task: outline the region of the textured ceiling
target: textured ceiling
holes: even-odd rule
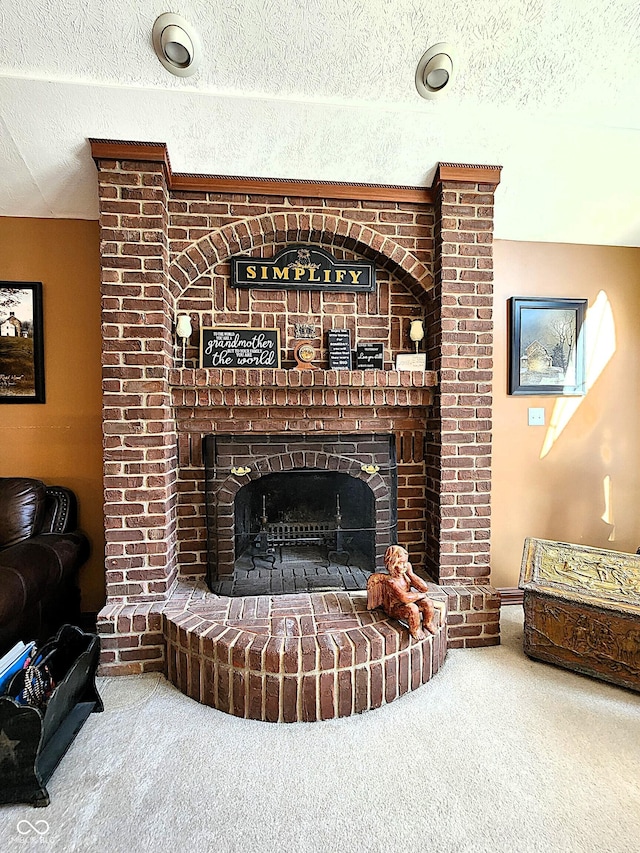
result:
[[[198,0],[167,4],[162,0],[128,3],[49,0],[0,2],[0,215],[96,218],[96,178],[86,139],[92,137],[167,142],[174,171],[405,184],[429,184],[438,160],[503,165],[496,205],[496,235],[502,238],[640,246],[640,4],[635,0],[359,0]],[[204,48],[201,69],[191,78],[172,77],[157,61],[151,43],[152,21],[165,10],[181,14],[198,27]],[[424,50],[437,41],[450,41],[459,51],[458,76],[450,92],[437,101],[422,101],[414,87],[415,68]]]

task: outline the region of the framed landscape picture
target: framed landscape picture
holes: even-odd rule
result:
[[[22,282],[0,281],[0,403],[45,403],[42,301],[42,284],[38,282]]]
[[[510,353],[509,358],[509,395],[582,395],[585,391],[585,344],[582,332],[588,299],[538,298],[514,298],[508,299]]]

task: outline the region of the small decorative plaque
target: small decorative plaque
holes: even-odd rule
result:
[[[396,356],[396,370],[401,371],[426,371],[426,354],[422,353],[401,353]]]
[[[307,340],[315,337],[315,326],[311,323],[296,323],[294,326],[294,336],[296,340]]]
[[[200,367],[205,368],[219,367],[236,368],[280,368],[280,348],[279,329],[266,329],[211,327],[202,327],[201,334]]]
[[[327,336],[329,357],[329,369],[335,370],[340,369],[351,370],[352,366],[351,333],[349,329],[332,329],[327,332]]]
[[[384,369],[384,345],[381,343],[362,343],[356,345],[356,369],[376,369],[380,370]]]

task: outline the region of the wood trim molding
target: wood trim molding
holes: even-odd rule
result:
[[[498,588],[497,591],[500,597],[500,602],[501,606],[514,605],[523,605],[524,591],[517,587],[508,587],[506,588]]]
[[[497,166],[449,163],[445,162],[440,162],[437,169],[433,185],[447,181],[465,182],[472,183],[485,183],[494,185],[498,185],[500,181],[502,166]]]
[[[378,201],[400,201],[424,204],[432,203],[431,190],[425,187],[409,187],[403,186],[321,181],[299,181],[284,179],[205,175],[174,173],[170,186],[174,190],[289,196],[304,197],[316,199],[352,199]]]
[[[169,178],[171,174],[171,168],[166,143],[148,143],[128,141],[95,139],[89,137],[92,158],[96,161],[101,159],[118,160],[133,160],[143,162],[162,162]]]
[[[433,204],[433,195],[430,188],[393,185],[322,181],[305,181],[271,178],[207,175],[172,172],[166,144],[111,140],[89,139],[92,157],[96,162],[102,159],[163,163],[169,189],[176,191],[212,192],[305,197],[317,199],[327,198],[401,202]]]

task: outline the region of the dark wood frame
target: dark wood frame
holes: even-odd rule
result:
[[[29,395],[16,395],[4,394],[0,386],[0,403],[45,403],[44,356],[43,316],[42,303],[42,282],[0,281],[0,291],[7,288],[14,288],[22,290],[31,290],[32,294],[33,320],[33,349],[34,371],[34,393]],[[2,374],[2,364],[0,360],[0,374]]]
[[[509,395],[552,396],[579,396],[585,394],[585,347],[583,327],[588,301],[585,299],[512,297],[508,301],[509,366],[508,391]],[[571,311],[575,313],[575,339],[572,343],[575,347],[575,384],[522,384],[520,374],[522,323],[522,311],[526,309],[557,311]]]

